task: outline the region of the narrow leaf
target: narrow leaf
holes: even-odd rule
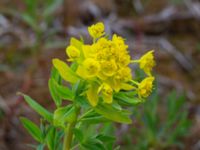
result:
[[[116,93],[114,96],[115,99],[119,101],[119,103],[121,103],[127,105],[136,105],[143,102],[145,101],[136,97],[133,97],[135,96],[128,93],[122,92],[118,92],[120,93]]]
[[[21,116],[20,121],[21,121],[23,125],[29,133],[30,135],[31,133],[31,135],[36,141],[41,142],[42,142],[42,134],[39,128],[39,127],[36,126],[36,124],[26,118],[22,117]]]
[[[78,128],[74,128],[73,131],[74,134],[78,141],[81,143],[83,142],[84,138],[83,132],[79,129]]]
[[[121,110],[121,111],[114,108],[110,105],[106,104],[98,104],[96,108],[95,106],[95,111],[100,114],[104,116],[106,118],[113,121],[121,123],[125,123],[130,124],[132,122],[130,118],[129,119],[130,112],[123,110]]]
[[[53,115],[47,110],[35,101],[30,97],[29,96],[22,93],[18,93],[23,96],[25,100],[33,110],[37,112],[39,114],[45,119],[50,122],[53,120]]]
[[[53,59],[53,63],[54,67],[58,70],[62,78],[67,81],[71,83],[76,83],[79,79],[79,78],[76,74],[76,73],[72,71],[70,67],[64,62],[58,59]]]
[[[56,90],[56,85],[55,87],[56,82],[55,84],[54,79],[49,79],[48,84],[50,92],[51,95],[57,107],[61,106],[62,102],[62,100],[60,96],[58,94]]]

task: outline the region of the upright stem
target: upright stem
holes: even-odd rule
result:
[[[69,123],[66,130],[65,131],[64,141],[63,146],[63,150],[70,150],[71,145],[73,137],[73,129],[75,128],[79,112],[80,112],[80,108],[76,107],[75,106],[76,111],[75,120],[71,123]]]

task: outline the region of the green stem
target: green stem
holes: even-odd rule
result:
[[[139,63],[141,61],[139,60],[131,60],[130,64],[131,63]]]
[[[73,137],[73,129],[75,128],[77,121],[78,115],[80,111],[80,110],[81,109],[76,107],[76,111],[75,120],[73,122],[69,123],[65,132],[64,141],[63,146],[63,150],[70,150],[71,145]]]
[[[140,84],[136,81],[132,80],[130,80],[132,83],[138,86]]]

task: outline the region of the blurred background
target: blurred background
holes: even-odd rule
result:
[[[0,0],[0,150],[30,150],[26,143],[35,143],[23,128],[19,120],[19,116],[25,116],[36,122],[39,122],[39,118],[24,102],[22,98],[16,95],[16,92],[20,91],[28,94],[50,110],[54,108],[54,104],[50,96],[48,89],[48,80],[52,64],[51,59],[57,57],[66,61],[65,50],[71,36],[79,38],[82,36],[86,43],[91,41],[87,32],[87,26],[100,21],[104,22],[106,30],[109,34],[117,33],[125,38],[128,45],[132,58],[138,58],[148,50],[154,49],[157,64],[155,68],[154,73],[157,79],[154,92],[146,103],[133,108],[133,125],[125,125],[115,124],[116,129],[114,134],[117,136],[117,144],[121,145],[122,150],[177,150],[181,149],[188,150],[200,150],[200,40],[200,1],[196,0],[86,0]],[[137,71],[133,73],[136,78],[142,76],[142,72]]]

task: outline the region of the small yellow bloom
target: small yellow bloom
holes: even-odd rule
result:
[[[120,67],[124,67],[128,65],[131,61],[130,59],[130,55],[126,54],[122,55],[119,56],[118,64]]]
[[[102,93],[103,101],[106,103],[110,103],[108,104],[112,103],[113,99],[113,90],[109,84],[105,83],[104,83],[99,87],[99,90],[97,91]]]
[[[90,58],[87,58],[85,61],[84,59],[83,66],[85,70],[86,75],[89,77],[93,77],[97,75],[100,69],[100,67],[99,62],[94,59]]]
[[[104,35],[105,34],[104,31],[104,24],[101,22],[100,22],[96,24],[89,27],[88,26],[88,31],[92,38],[93,37],[95,39],[100,37]]]
[[[151,76],[151,72],[153,67],[156,65],[153,54],[154,51],[152,50],[148,52],[140,58],[139,62],[140,66],[140,68],[144,70],[145,73],[149,76]]]
[[[75,47],[71,45],[66,48],[66,52],[69,58],[70,58],[69,61],[73,61],[78,58],[80,57],[80,51]]]
[[[140,98],[144,97],[145,98],[149,96],[151,94],[153,86],[153,82],[155,78],[153,77],[148,77],[146,78],[139,83],[138,86],[138,94]]]
[[[118,70],[115,76],[115,79],[122,82],[127,82],[132,79],[132,75],[131,70],[129,67],[123,67],[125,68],[120,68],[122,69]]]
[[[109,60],[111,61],[102,61],[101,64],[101,69],[102,73],[106,76],[111,76],[115,74],[117,69],[117,66],[114,60]]]
[[[112,41],[118,46],[121,51],[124,50],[122,51],[126,51],[126,50],[128,47],[129,46],[125,44],[124,40],[121,36],[117,36],[115,33],[112,38]]]

